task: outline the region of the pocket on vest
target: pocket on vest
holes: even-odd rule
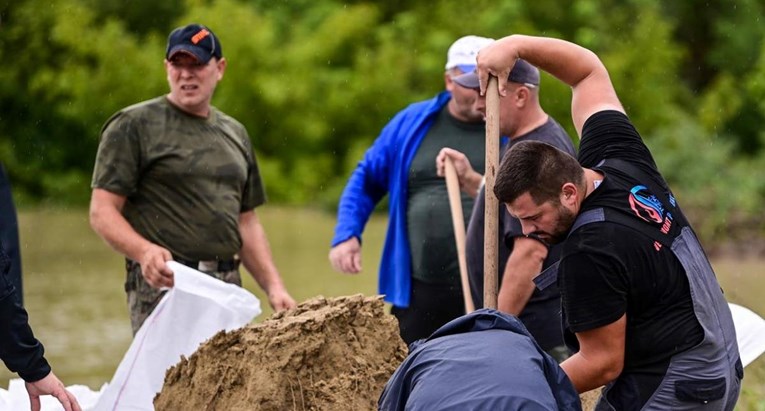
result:
[[[681,380],[675,381],[675,394],[677,399],[685,402],[704,403],[718,400],[724,397],[726,389],[726,381],[724,377],[713,379]]]

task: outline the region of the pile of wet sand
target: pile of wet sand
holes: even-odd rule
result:
[[[205,343],[193,354],[167,371],[163,389],[154,399],[155,410],[174,410],[374,410],[385,383],[406,356],[406,345],[400,338],[395,317],[384,314],[384,304],[380,298],[357,295],[328,299],[318,297],[300,304],[297,308],[276,314],[262,323],[252,325],[227,333],[221,332]],[[582,394],[583,410],[593,410],[599,394],[599,389]]]
[[[205,343],[192,355],[167,371],[163,389],[154,399],[155,410],[369,410],[376,409],[377,401],[386,382],[406,355],[406,346],[399,336],[396,318],[384,314],[384,305],[380,298],[358,295],[328,299],[319,297],[306,301],[294,309],[276,314],[266,321],[226,333],[219,333]]]

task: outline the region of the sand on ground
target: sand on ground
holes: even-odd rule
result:
[[[384,313],[384,304],[380,298],[357,295],[328,299],[319,297],[308,300],[294,309],[275,314],[266,321],[229,332],[221,332],[202,345],[196,352],[167,371],[163,389],[154,399],[155,410],[168,410],[373,410],[386,382],[406,356],[407,347],[400,337],[396,318]]]
[[[384,385],[406,356],[407,347],[399,335],[398,324],[394,316],[385,314],[382,298],[357,295],[333,298],[317,297],[306,301],[294,309],[274,314],[268,320],[229,332],[219,332],[188,358],[182,357],[180,362],[167,371],[163,389],[153,400],[156,411],[185,410],[261,410],[265,411],[298,410],[375,410]],[[599,395],[599,389],[582,394],[583,410],[592,410]]]

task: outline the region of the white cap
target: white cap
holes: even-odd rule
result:
[[[480,49],[494,41],[494,39],[470,35],[457,39],[450,47],[447,54],[447,62],[444,69],[448,70],[458,66],[463,73],[469,73],[475,70],[476,62],[476,57]]]

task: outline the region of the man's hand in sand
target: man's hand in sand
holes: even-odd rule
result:
[[[280,311],[290,309],[296,307],[296,303],[294,300],[284,287],[280,285],[281,286],[269,288],[268,295],[269,303],[274,310],[275,311]]]
[[[446,158],[450,158],[453,162],[461,190],[473,198],[477,196],[480,189],[483,177],[480,173],[476,172],[472,167],[467,157],[462,152],[446,147],[441,149],[436,158],[436,167],[437,175],[441,177],[445,177]]]
[[[75,397],[66,389],[61,381],[51,371],[47,376],[40,380],[33,382],[26,382],[25,386],[29,396],[32,411],[39,411],[41,408],[40,395],[51,395],[58,399],[65,411],[81,411],[81,408]]]
[[[338,244],[330,250],[329,259],[334,269],[340,272],[350,274],[357,274],[362,270],[361,259],[361,247],[358,238],[353,237],[343,242]]]

